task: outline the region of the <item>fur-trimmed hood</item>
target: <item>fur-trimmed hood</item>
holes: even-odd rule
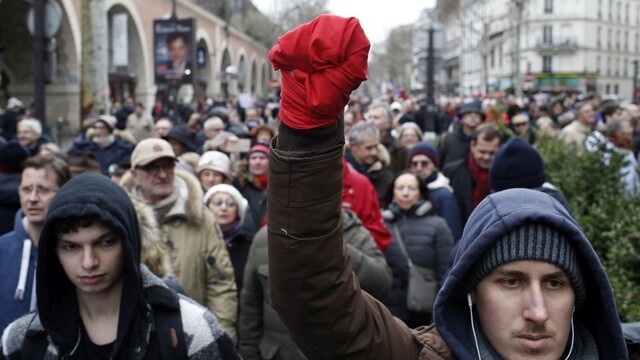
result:
[[[249,183],[255,186],[256,188],[261,189],[261,184],[255,177],[249,173],[248,166],[248,160],[244,159],[237,162],[235,166],[236,179],[240,187],[244,187]]]
[[[152,208],[134,197],[130,196],[138,217],[141,240],[141,260],[142,264],[146,265],[150,271],[160,278],[172,278],[175,276],[169,253],[169,249],[163,240],[158,224],[154,216]]]
[[[186,185],[187,197],[185,203],[185,207],[184,220],[195,226],[199,226],[203,221],[203,215],[204,208],[202,204],[203,195],[204,196],[201,185],[197,178],[193,175],[185,171],[175,168],[175,179],[181,179]],[[133,194],[133,190],[135,186],[135,180],[129,171],[123,175],[120,184],[129,194]],[[143,199],[137,199],[143,201]]]

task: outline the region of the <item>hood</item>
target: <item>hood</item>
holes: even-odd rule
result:
[[[575,313],[575,318],[588,328],[596,342],[600,353],[610,359],[627,359],[627,354],[612,291],[605,272],[593,248],[578,225],[563,206],[552,197],[539,191],[524,189],[510,189],[493,194],[484,199],[470,216],[457,249],[453,256],[452,267],[437,297],[434,310],[436,327],[458,359],[476,359],[474,343],[470,330],[469,310],[466,298],[465,284],[471,267],[482,254],[503,235],[518,226],[530,222],[541,222],[558,229],[574,245],[579,257],[587,291],[587,297],[584,303]]]
[[[74,286],[68,279],[57,257],[55,249],[57,235],[52,231],[58,221],[72,217],[96,215],[121,235],[124,257],[124,286],[122,294],[123,302],[121,307],[115,348],[118,349],[125,340],[129,327],[133,323],[137,305],[141,299],[142,284],[140,274],[141,245],[138,221],[134,207],[126,192],[115,183],[103,175],[94,173],[84,173],[68,181],[58,192],[52,201],[41,233],[38,251],[37,278],[37,299],[39,316],[46,331],[60,347],[63,354],[69,353],[78,341],[80,320]]]

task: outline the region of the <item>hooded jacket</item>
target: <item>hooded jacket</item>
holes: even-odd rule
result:
[[[14,225],[13,220],[16,213],[21,207],[19,196],[17,189],[20,185],[21,177],[21,173],[8,174],[10,173],[0,173],[0,235],[8,233],[12,230]]]
[[[0,331],[6,327],[9,323],[35,308],[35,299],[32,301],[37,256],[37,250],[23,225],[23,213],[20,209],[14,216],[14,230],[0,237],[0,279],[0,305],[2,309],[0,313]]]
[[[612,291],[605,272],[595,252],[582,230],[564,207],[552,197],[539,191],[524,189],[509,189],[490,195],[474,210],[468,222],[455,254],[451,269],[436,300],[434,318],[437,329],[457,359],[476,359],[476,352],[470,328],[470,317],[465,283],[471,267],[486,250],[504,235],[520,225],[532,222],[540,222],[557,229],[574,245],[582,265],[582,271],[587,291],[587,298],[582,306],[577,307],[574,317],[576,323],[584,326],[595,340],[600,358],[613,359],[627,359],[627,352]]]
[[[36,281],[38,312],[28,314],[9,325],[2,337],[3,356],[10,358],[19,358],[24,336],[34,336],[47,332],[48,351],[62,357],[75,355],[82,347],[81,324],[75,287],[68,278],[57,257],[56,250],[57,235],[54,229],[59,221],[72,217],[96,216],[116,232],[121,238],[123,257],[123,286],[117,333],[112,350],[112,358],[138,359],[157,356],[158,343],[153,322],[155,311],[176,311],[180,308],[188,354],[222,359],[221,352],[223,348],[228,350],[233,348],[233,344],[212,315],[189,299],[179,297],[167,289],[163,282],[141,265],[141,248],[140,233],[136,211],[125,191],[106,177],[92,173],[85,173],[74,178],[61,188],[52,202],[42,230],[38,250]],[[195,344],[192,334],[209,333],[209,341],[205,344]]]

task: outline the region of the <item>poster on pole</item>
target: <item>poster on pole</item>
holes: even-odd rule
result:
[[[194,42],[195,44],[195,20],[192,18],[175,20],[154,20],[154,60],[155,78],[156,84],[181,84],[192,83],[193,79],[193,60],[195,57]]]

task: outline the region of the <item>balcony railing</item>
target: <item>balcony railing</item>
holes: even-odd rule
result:
[[[544,39],[538,39],[536,47],[539,52],[575,52],[578,48],[578,44],[576,38],[566,36],[568,37],[556,37]]]

